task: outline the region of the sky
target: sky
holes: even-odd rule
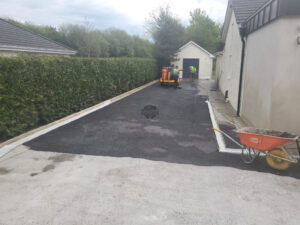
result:
[[[131,34],[136,34],[146,38],[145,23],[151,13],[161,6],[169,5],[174,15],[181,20],[184,25],[188,24],[190,12],[197,8],[205,10],[210,17],[217,22],[223,23],[228,0],[0,0],[0,17],[8,17],[23,22],[31,22],[40,25],[49,25],[57,27],[62,24],[85,24],[88,22],[93,28],[102,30],[110,28],[118,28],[126,31]]]

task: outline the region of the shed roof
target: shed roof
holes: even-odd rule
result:
[[[190,45],[193,45],[201,50],[207,54],[212,58],[215,58],[215,56],[199,45],[193,41],[190,41],[184,45],[181,47],[180,46],[180,50],[181,50]]]
[[[44,53],[56,54],[71,55],[76,54],[76,51],[63,45],[49,39],[40,35],[36,34],[31,31],[16,25],[12,23],[0,18],[0,50],[23,52]]]

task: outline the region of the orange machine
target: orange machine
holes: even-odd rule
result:
[[[173,79],[173,67],[163,67],[162,70],[162,72],[160,80],[161,86],[175,86],[175,87],[179,86],[179,81],[180,81],[179,77],[177,81]]]

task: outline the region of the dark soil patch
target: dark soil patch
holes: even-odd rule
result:
[[[43,172],[45,172],[55,169],[55,166],[52,164],[48,164],[50,165],[45,166],[42,171]]]
[[[39,174],[40,173],[31,173],[30,176],[35,176]]]
[[[48,158],[48,160],[52,160],[54,163],[58,163],[66,161],[72,161],[75,157],[75,155],[71,154],[59,154],[61,155],[52,156]]]
[[[0,167],[0,175],[1,175],[7,174],[11,171],[7,169],[8,168]]]

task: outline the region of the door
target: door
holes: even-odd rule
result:
[[[190,78],[191,76],[190,70],[189,67],[192,66],[196,67],[197,70],[196,75],[196,79],[198,79],[199,71],[199,58],[193,58],[185,59],[184,57],[183,62],[183,78]]]

